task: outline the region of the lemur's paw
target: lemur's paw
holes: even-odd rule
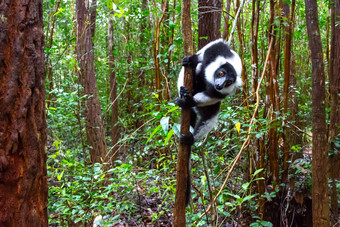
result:
[[[185,56],[182,60],[182,66],[190,66],[190,56]]]
[[[189,93],[189,89],[183,86],[181,86],[180,89],[180,97],[176,98],[176,104],[182,108],[190,108],[196,105],[196,103],[193,98]]]
[[[185,98],[189,96],[189,89],[183,86],[181,86],[180,89],[180,96],[181,98]]]
[[[192,133],[188,133],[190,134],[182,134],[180,137],[180,143],[183,144],[190,146],[194,144],[194,138]]]

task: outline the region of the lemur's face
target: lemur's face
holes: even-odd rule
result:
[[[237,75],[235,70],[233,66],[230,65],[232,64],[226,63],[216,70],[214,76],[214,86],[216,90],[221,90],[225,88],[227,88],[236,82],[236,79]]]

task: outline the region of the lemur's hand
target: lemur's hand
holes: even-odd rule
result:
[[[176,104],[182,108],[190,108],[196,105],[196,104],[192,97],[189,93],[189,89],[183,86],[181,86],[180,89],[180,98],[179,96],[176,100]]]
[[[190,55],[192,56],[187,56],[182,59],[182,66],[194,68],[196,68],[196,67],[198,63],[198,56],[196,55]]]

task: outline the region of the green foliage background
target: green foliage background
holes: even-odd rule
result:
[[[50,225],[71,226],[77,223],[90,223],[97,215],[102,215],[106,225],[125,222],[136,225],[152,222],[155,226],[170,225],[172,218],[171,213],[174,203],[176,156],[178,151],[179,111],[173,102],[178,93],[176,83],[183,55],[183,46],[181,34],[181,6],[179,0],[173,9],[174,1],[170,1],[168,25],[162,25],[159,57],[162,73],[167,69],[167,64],[171,63],[168,77],[171,90],[171,96],[169,101],[160,100],[154,87],[154,62],[152,49],[156,19],[161,17],[161,0],[150,1],[147,10],[142,11],[142,1],[127,1],[97,0],[97,17],[94,41],[95,69],[108,145],[112,155],[119,149],[115,157],[115,162],[104,168],[99,164],[91,164],[86,140],[85,121],[83,114],[86,96],[82,96],[77,74],[78,67],[75,52],[76,38],[75,1],[61,0],[58,11],[54,7],[59,0],[44,0],[44,18],[46,45],[46,68],[52,67],[53,88],[49,86],[51,80],[47,75],[46,86],[49,105],[47,110],[48,136],[49,218]],[[209,134],[208,138],[195,146],[192,156],[193,191],[192,195],[193,205],[187,210],[188,224],[198,220],[197,226],[207,226],[208,218],[198,219],[209,204],[209,193],[207,179],[202,160],[203,153],[207,160],[208,177],[213,181],[212,187],[218,192],[226,174],[225,168],[229,166],[245,139],[247,129],[253,110],[253,106],[246,107],[242,106],[242,95],[239,90],[234,96],[226,99],[223,103],[217,128]],[[254,175],[245,174],[248,170],[247,154],[245,153],[218,201],[216,209],[221,224],[234,220],[239,221],[241,213],[248,217],[253,226],[271,226],[271,223],[259,220],[257,199],[263,196],[267,201],[276,196],[274,192],[261,195],[256,194],[256,181],[261,180]],[[299,153],[310,145],[311,117],[311,70],[304,11],[304,1],[297,0],[292,50],[294,54],[296,85],[290,87],[299,105],[298,115],[303,132],[303,144],[294,147],[294,152]],[[111,143],[110,86],[108,55],[108,25],[109,9],[114,10],[114,44],[115,68],[117,79],[119,111],[119,143],[115,146]],[[248,79],[251,82],[251,42],[250,38],[251,2],[246,1],[241,18],[244,44],[244,57]],[[259,71],[262,71],[265,56],[268,46],[267,34],[268,30],[269,3],[261,5],[259,35]],[[301,175],[298,187],[310,191],[310,159],[305,157],[296,163],[291,163],[291,178]],[[261,99],[259,115],[252,139],[266,136],[271,120],[264,117],[265,88],[263,82],[261,92]],[[324,50],[327,50],[328,1],[318,1],[320,26]],[[197,1],[193,1],[192,14],[194,40],[197,47]],[[280,64],[279,84],[281,92],[283,83],[283,66]],[[238,52],[239,46],[236,32],[232,47]],[[173,34],[173,42],[170,46],[166,39]],[[54,20],[53,43],[49,45]],[[242,125],[239,133],[235,127],[236,122]],[[279,123],[286,117],[279,113]],[[230,13],[234,16],[234,2]],[[259,170],[266,174],[268,170]],[[137,125],[138,119],[143,124]],[[144,22],[145,28],[140,28]],[[282,131],[281,124],[278,132]],[[131,76],[127,78],[128,71]],[[280,23],[278,17],[276,23]]]

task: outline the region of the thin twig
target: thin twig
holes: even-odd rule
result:
[[[115,101],[114,99],[106,109],[104,115],[109,111],[109,108],[110,110],[112,106],[117,100],[121,95],[123,91],[124,91],[128,81],[128,79],[126,79],[125,83],[121,91],[115,99]],[[111,93],[113,92],[110,92],[110,97],[108,98],[111,98]]]
[[[117,143],[113,145],[109,151],[107,153],[105,157],[105,159],[120,142],[121,144],[116,150],[110,157],[110,160],[112,160],[112,159],[122,147],[122,146],[126,144],[126,142],[122,143],[121,142],[123,141],[118,141]],[[130,138],[135,134],[136,134],[138,130],[139,130],[146,125],[157,118],[154,118],[156,117],[152,118],[139,127],[132,133],[128,136],[126,137]]]
[[[242,2],[238,9],[237,14],[236,14],[232,29],[228,40],[229,46],[231,43],[232,37],[236,27],[237,22],[241,9],[242,9],[245,2],[245,0],[242,0]]]

